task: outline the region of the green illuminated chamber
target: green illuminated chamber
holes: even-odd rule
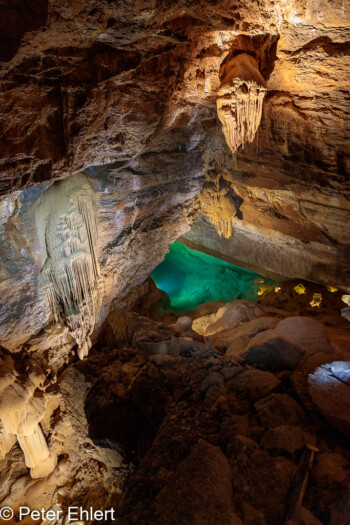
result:
[[[169,297],[172,311],[187,311],[192,310],[204,303],[217,300],[228,301],[243,299],[255,302],[265,293],[273,288],[279,282],[242,268],[217,258],[189,248],[181,242],[175,241],[170,247],[170,251],[165,257],[164,261],[154,270],[151,276],[157,287],[167,293]]]

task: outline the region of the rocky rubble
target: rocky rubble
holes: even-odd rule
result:
[[[171,324],[121,309],[111,312],[102,327],[88,358],[72,364],[58,376],[58,382],[47,379],[42,391],[46,405],[40,424],[48,443],[48,450],[58,458],[57,465],[47,478],[31,481],[17,445],[11,442],[3,453],[1,503],[15,506],[34,497],[44,507],[66,509],[69,504],[95,505],[115,508],[119,525],[146,524],[172,525],[174,521],[185,524],[301,524],[346,525],[349,511],[347,495],[350,488],[350,455],[346,437],[348,430],[347,389],[349,352],[335,363],[333,357],[341,353],[332,347],[329,326],[306,315],[293,315],[278,307],[272,316],[266,299],[258,306],[242,301],[201,307],[202,318],[181,317]],[[310,372],[303,365],[306,354],[315,350],[331,352],[332,362]],[[288,366],[289,346],[280,346],[280,339],[299,349],[300,361],[292,367]],[[237,360],[231,348],[241,338],[249,338],[248,349]],[[270,346],[257,346],[253,341],[273,331],[279,336],[268,337]],[[285,359],[272,367],[270,350],[274,346]],[[219,331],[205,337],[193,329],[197,327],[217,327]],[[260,348],[260,358],[251,359],[250,348]],[[304,458],[314,457],[306,470]],[[17,478],[16,486],[11,484],[14,474]],[[327,370],[327,382],[322,379]],[[302,484],[307,473],[307,485]]]
[[[337,516],[343,516],[338,523],[346,524],[346,508],[343,498],[349,489],[349,452],[345,439],[333,432],[319,414],[320,407],[313,404],[311,393],[306,392],[308,402],[300,395],[300,388],[294,387],[293,374],[299,374],[307,391],[308,373],[290,371],[287,366],[273,373],[252,366],[244,358],[238,363],[214,346],[211,354],[198,354],[193,338],[193,349],[185,354],[180,350],[178,355],[155,354],[139,373],[144,378],[146,374],[149,391],[155,393],[163,414],[160,422],[158,410],[151,418],[157,435],[127,483],[119,511],[121,523],[172,523],[176,515],[181,523],[222,523],[223,515],[226,523],[337,523]],[[289,325],[295,327],[288,333],[294,335],[294,344],[299,344],[300,353],[306,350],[305,337],[309,348],[330,344],[327,339],[325,326],[308,317],[287,317],[283,322],[277,317],[275,326],[281,324],[287,334]],[[305,507],[296,504],[291,513],[292,492],[299,475],[305,450],[316,451],[304,500]],[[253,322],[246,319],[237,327],[233,315],[231,328],[237,332],[254,334]],[[222,474],[211,489],[211,477],[218,468]],[[326,467],[333,453],[340,467]],[[188,319],[179,319],[173,328],[188,324]],[[206,450],[211,463],[207,466],[208,457],[199,458],[202,450]],[[322,500],[320,500],[319,483],[324,483]],[[299,331],[295,328],[301,319],[305,319],[305,325],[301,324]],[[242,301],[236,301],[236,307],[240,311]],[[234,309],[235,303],[230,303],[230,312]],[[138,376],[135,382],[145,381]],[[268,323],[264,331],[271,330]],[[136,399],[139,407],[139,392]],[[329,474],[322,474],[324,468]],[[303,336],[303,326],[307,327]]]
[[[284,522],[345,524],[349,513],[348,394],[349,331],[347,318],[339,315],[341,293],[322,290],[322,304],[314,305],[312,284],[302,298],[293,293],[295,282],[257,304],[241,303],[202,306],[188,323],[161,315],[165,298],[160,296],[156,312],[138,298],[151,287],[144,281],[161,261],[172,242],[183,235],[200,249],[279,277],[304,278],[349,292],[349,203],[346,96],[349,47],[347,15],[343,0],[253,1],[179,0],[175,1],[45,0],[6,0],[1,4],[0,89],[0,436],[0,503],[14,507],[36,501],[38,506],[66,509],[69,504],[115,506],[120,525],[169,523],[173,518],[184,523],[278,524]],[[225,141],[216,110],[219,95],[219,118],[223,107],[230,124],[241,128]],[[314,454],[306,492],[300,500],[299,478]]]

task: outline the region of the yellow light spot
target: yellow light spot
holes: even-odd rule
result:
[[[310,304],[313,307],[319,307],[322,301],[322,294],[320,293],[313,293],[313,298]]]
[[[264,286],[260,286],[257,292],[258,297],[259,296],[262,296],[265,292],[271,290],[271,286],[267,284],[262,285]]]
[[[305,294],[306,292],[305,286],[304,285],[300,283],[301,284],[296,285],[294,288],[295,292],[299,294]]]
[[[327,286],[327,290],[331,292],[331,293],[335,293],[334,292],[338,291],[338,288],[331,286]]]
[[[282,287],[278,286],[274,288],[275,293],[279,292],[281,289],[281,288]]]
[[[257,284],[262,284],[264,283],[264,279],[255,279],[253,282]]]

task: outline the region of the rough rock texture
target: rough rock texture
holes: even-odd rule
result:
[[[243,322],[251,320],[262,315],[264,311],[258,306],[243,300],[238,300],[231,303],[228,303],[220,308],[214,313],[209,315],[196,318],[193,323],[193,329],[201,335],[208,336],[234,328]]]
[[[0,245],[1,260],[0,343],[11,351],[20,350],[23,344],[37,334],[36,341],[30,341],[29,346],[49,347],[67,345],[76,339],[82,343],[99,322],[103,321],[115,297],[119,305],[126,304],[131,290],[143,283],[155,266],[160,263],[171,242],[188,228],[187,215],[191,207],[191,198],[196,192],[196,182],[183,180],[181,193],[177,192],[177,182],[170,180],[175,174],[170,167],[169,178],[161,190],[156,169],[146,183],[141,182],[142,175],[134,175],[130,181],[130,173],[118,176],[118,168],[104,175],[103,181],[95,176],[87,175],[83,176],[93,188],[99,206],[95,209],[97,224],[97,242],[95,248],[99,273],[94,272],[87,238],[77,244],[73,226],[67,227],[65,221],[71,221],[71,215],[62,210],[53,210],[53,217],[62,216],[62,230],[66,232],[65,244],[58,245],[56,226],[52,229],[52,239],[56,244],[55,251],[51,249],[49,264],[43,257],[43,249],[40,244],[43,228],[42,223],[35,219],[35,213],[45,199],[45,185],[27,190],[21,195],[5,197],[2,208],[6,219],[1,229],[2,241]],[[69,275],[74,264],[76,268],[74,280],[77,298],[65,303],[62,322],[57,327],[53,313],[58,309],[50,306],[50,293],[42,294],[43,289],[54,290],[59,302],[69,295],[69,289],[65,292],[64,275]],[[80,287],[78,275],[88,275],[87,283],[81,286],[87,291],[87,306],[80,311],[80,320],[74,308],[84,301],[84,292],[79,299]],[[61,280],[61,285],[52,286],[53,279],[46,277],[52,268],[58,268],[52,274]],[[78,256],[86,266],[83,274],[76,265]],[[38,280],[46,278],[44,287]],[[79,212],[76,220],[81,220],[83,216]],[[156,250],[150,251],[149,246],[157,246]],[[39,332],[47,326],[45,335]],[[75,175],[71,180],[76,179],[82,175]],[[71,245],[76,253],[73,258]],[[66,319],[74,314],[70,321]]]
[[[305,505],[319,520],[339,525],[348,515],[348,453],[338,435],[328,439],[326,422],[311,419],[318,407],[339,430],[343,415],[329,418],[329,407],[307,398],[306,373],[293,383],[284,369],[279,376],[235,363],[220,347],[191,331],[178,337],[171,327],[125,311],[147,290],[146,279],[176,238],[186,233],[197,215],[208,214],[226,239],[221,239],[205,219],[198,219],[189,239],[204,248],[279,275],[300,276],[350,291],[350,274],[347,266],[349,242],[349,204],[347,130],[348,15],[341,0],[330,3],[315,0],[242,2],[238,0],[117,1],[67,0],[6,0],[1,4],[0,39],[0,338],[1,350],[0,392],[0,497],[1,505],[35,504],[64,509],[70,504],[117,507],[121,525],[169,521],[168,498],[175,513],[180,499],[185,502],[189,521],[203,520],[202,495],[214,481],[197,466],[198,487],[195,509],[185,500],[175,472],[185,480],[209,448],[208,470],[224,472],[221,488],[213,487],[221,508],[208,501],[207,512],[219,521],[278,524],[284,521],[286,502],[300,459],[285,442],[277,454],[259,446],[262,435],[270,428],[310,426],[324,437],[323,453],[338,447],[345,460],[330,459],[305,497]],[[217,114],[217,98],[222,81],[241,61],[259,71],[267,90],[263,104],[236,121],[252,122],[256,138],[233,154],[226,143]],[[270,304],[266,311],[260,306],[225,307],[195,321],[204,334],[235,330],[240,323],[272,314],[287,317]],[[333,334],[342,353],[349,339],[346,331]],[[86,356],[90,341],[98,343],[90,357]],[[336,380],[347,387],[338,369]],[[309,372],[315,372],[315,362],[308,362]],[[75,351],[86,359],[77,364]],[[322,359],[327,355],[322,334]],[[316,377],[316,392],[324,384]],[[306,338],[296,344],[310,345]]]
[[[340,361],[324,365],[316,369],[314,373],[309,375],[309,390],[313,400],[326,419],[339,431],[350,437],[350,418],[349,414],[350,396],[350,361]]]
[[[222,80],[218,93],[217,107],[218,115],[222,125],[222,128],[227,144],[234,153],[240,146],[244,147],[244,143],[253,141],[257,130],[261,120],[263,103],[264,97],[266,92],[264,79],[259,72],[259,66],[257,60],[252,56],[246,53],[240,53],[224,63],[221,74]]]
[[[223,246],[206,231],[194,230],[192,241],[258,267],[289,276],[298,275],[349,288],[349,275],[345,264],[349,238],[342,227],[348,220],[345,82],[348,54],[346,13],[340,0],[320,6],[313,1],[243,3],[230,0],[222,5],[210,0],[162,3],[100,2],[97,8],[91,0],[79,2],[38,2],[33,10],[25,0],[5,1],[2,20],[6,49],[0,71],[0,141],[1,163],[0,182],[1,204],[1,343],[13,351],[48,324],[49,308],[37,295],[37,278],[41,269],[33,217],[41,194],[52,181],[83,171],[91,176],[97,187],[100,210],[98,224],[99,260],[104,288],[100,320],[104,319],[114,298],[121,301],[134,286],[141,284],[164,255],[170,242],[187,231],[195,213],[205,213],[194,200],[205,179],[213,189],[225,187],[224,215],[215,219],[221,233],[228,237],[232,229],[230,217],[234,214],[234,234]],[[231,75],[229,66],[239,61],[255,63],[267,88],[261,124],[252,144],[232,155],[227,147],[216,114],[217,93],[223,80]],[[9,318],[16,320],[17,339]]]
[[[88,356],[81,362],[71,355],[64,372],[52,367],[42,358],[22,360],[20,354],[12,356],[3,351],[3,374],[0,378],[1,397],[0,504],[13,507],[16,514],[20,505],[64,511],[72,504],[88,508],[115,508],[117,525],[148,524],[182,523],[221,524],[262,523],[280,525],[291,514],[302,523],[328,523],[332,525],[346,525],[348,506],[347,492],[350,479],[350,457],[348,448],[340,436],[331,432],[326,421],[320,415],[324,409],[314,395],[314,390],[321,387],[323,399],[328,397],[327,385],[318,381],[317,371],[309,379],[309,396],[306,371],[272,373],[234,360],[193,330],[186,318],[186,330],[180,333],[167,323],[154,321],[137,313],[118,309],[108,315]],[[41,472],[38,480],[19,446],[26,452],[20,434],[37,427],[38,420],[51,457],[58,460],[51,465],[52,473]],[[227,317],[225,322],[236,337],[241,332],[252,339],[283,323],[285,329],[300,322],[300,316],[280,319],[286,312],[276,309],[277,324],[265,316],[252,320],[245,316],[237,327],[237,316]],[[311,445],[317,451],[310,472],[302,507],[294,501],[304,455]],[[307,341],[310,348],[318,343],[321,329],[316,322],[318,330],[310,330]],[[42,470],[46,465],[38,446],[31,448]],[[255,305],[237,301],[244,311],[264,311]],[[346,372],[338,366],[334,373],[339,381],[347,380]],[[10,394],[2,390],[11,387],[11,381],[16,381],[16,389]],[[22,373],[26,370],[30,372],[27,381]],[[299,340],[305,337],[299,329]],[[349,411],[343,410],[343,420]]]

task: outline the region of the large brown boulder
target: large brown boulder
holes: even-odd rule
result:
[[[309,392],[315,404],[326,419],[336,430],[350,437],[350,362],[344,361],[333,362],[328,365],[323,365],[315,370],[316,371],[308,376]]]
[[[152,524],[157,525],[172,525],[176,524],[187,525],[206,525],[210,524],[241,525],[241,521],[234,511],[231,470],[227,460],[219,448],[214,446],[203,440],[199,440],[189,456],[184,460],[167,485],[156,498],[152,510]]]

